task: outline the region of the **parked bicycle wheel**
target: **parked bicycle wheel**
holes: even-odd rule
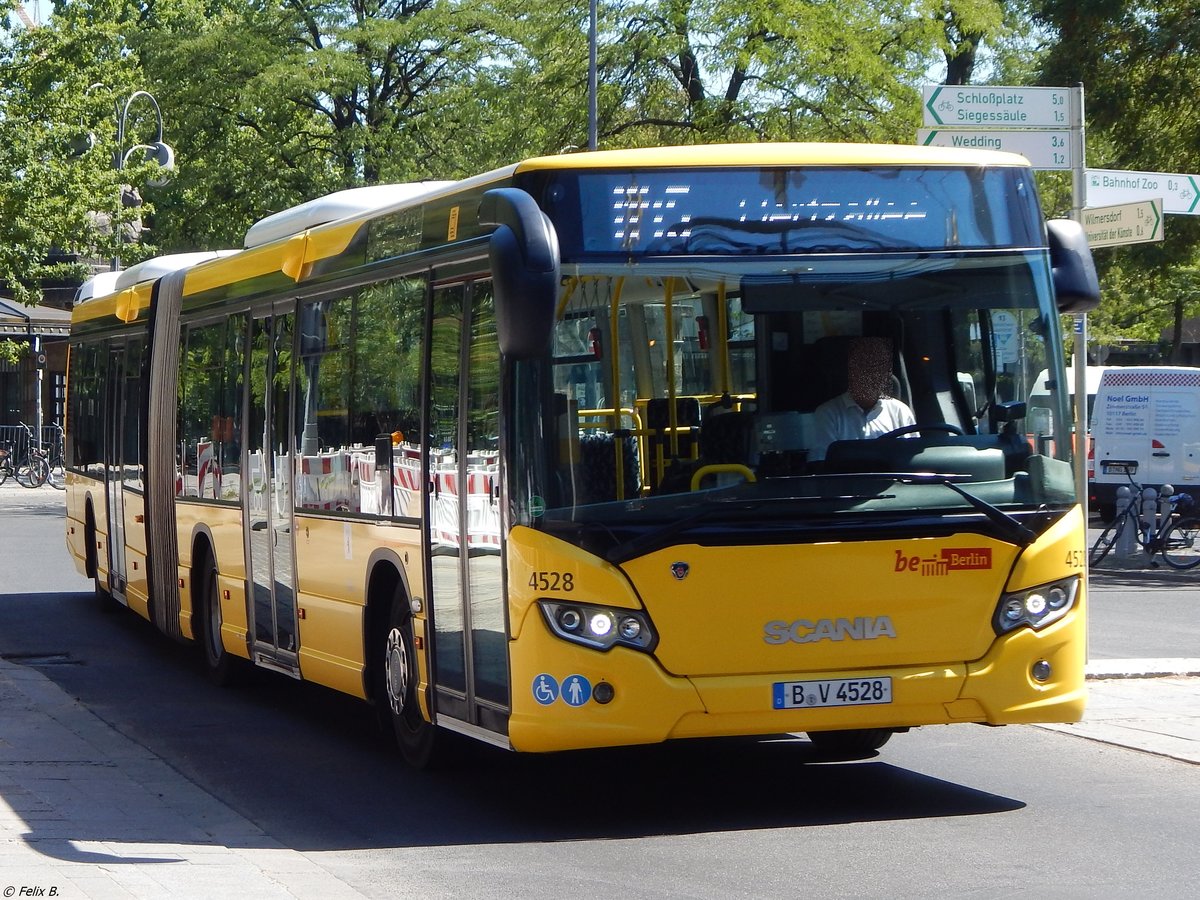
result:
[[[1170,566],[1180,569],[1190,569],[1200,564],[1200,518],[1189,517],[1176,519],[1168,528],[1163,537],[1162,551],[1164,559]]]
[[[56,489],[65,491],[66,487],[65,476],[65,468],[60,460],[49,465],[47,479],[47,483]]]
[[[45,458],[34,456],[27,463],[17,468],[15,477],[18,483],[27,488],[36,488],[45,484],[49,473],[49,466]]]
[[[1099,565],[1109,554],[1119,539],[1130,518],[1124,514],[1119,516],[1107,525],[1092,547],[1089,556],[1089,564],[1094,567]]]

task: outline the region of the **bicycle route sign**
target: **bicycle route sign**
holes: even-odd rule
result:
[[[1049,128],[1065,129],[1070,127],[1071,89],[1057,87],[942,85],[924,85],[923,90],[923,124],[930,127],[990,127],[1016,129]]]

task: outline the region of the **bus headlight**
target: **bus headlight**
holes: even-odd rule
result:
[[[1079,576],[1073,577],[1002,596],[994,617],[994,629],[999,636],[1023,626],[1039,629],[1061,618],[1074,606],[1079,584]]]
[[[539,605],[546,623],[557,636],[569,641],[605,651],[617,645],[650,652],[657,640],[647,615],[639,611],[549,600],[540,600]]]

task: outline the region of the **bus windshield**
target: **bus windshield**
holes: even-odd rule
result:
[[[1036,200],[1027,206],[1012,185],[1022,171],[952,172],[917,171],[854,173],[840,199],[829,173],[816,180],[829,211],[822,220],[796,211],[744,221],[715,209],[721,203],[743,208],[750,187],[808,184],[805,178],[750,173],[721,186],[706,174],[703,196],[687,192],[690,228],[650,236],[615,218],[611,241],[563,239],[564,286],[550,357],[524,366],[526,390],[539,392],[543,416],[519,426],[513,497],[519,520],[619,561],[674,542],[758,543],[878,529],[933,534],[966,527],[1013,542],[1033,533],[1021,522],[1074,504],[1069,435],[1027,435],[1024,401],[1040,371],[1062,367],[1049,351],[1058,341],[1048,253],[1039,244]],[[571,176],[600,216],[603,196],[620,197],[627,175]],[[882,184],[917,217],[889,217],[877,196]],[[643,196],[647,207],[666,201],[669,178],[659,175]],[[860,399],[865,347],[872,348],[873,394]],[[1063,397],[1054,392],[1055,422],[1070,421]]]

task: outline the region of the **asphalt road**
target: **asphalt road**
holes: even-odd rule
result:
[[[380,740],[366,707],[318,688],[264,672],[240,690],[220,690],[203,679],[194,653],[168,641],[132,615],[104,613],[66,559],[55,510],[14,508],[0,495],[0,654],[22,657],[117,730],[140,743],[286,847],[299,851],[368,897],[650,897],[1119,896],[1192,897],[1200,870],[1193,844],[1200,809],[1200,781],[1186,764],[1034,728],[928,727],[895,737],[873,760],[815,764],[802,741],[726,741],[525,758],[480,748],[451,770],[432,774],[409,771]],[[1195,656],[1198,595],[1191,582],[1140,581],[1134,573],[1093,586],[1092,652],[1112,656]],[[215,827],[230,846],[246,839]]]

